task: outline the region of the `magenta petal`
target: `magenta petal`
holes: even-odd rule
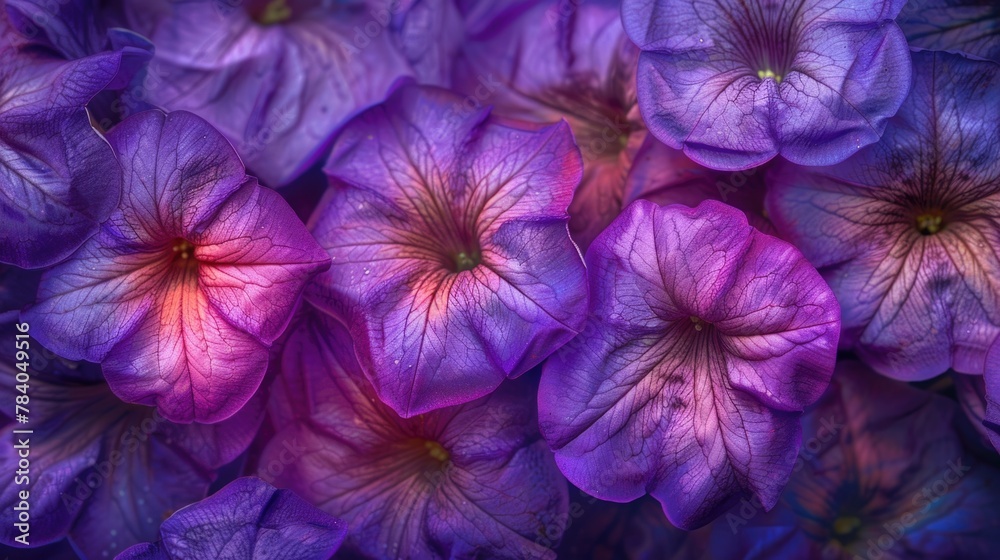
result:
[[[244,187],[227,200],[217,211],[211,224],[190,238],[198,246],[197,257],[205,265],[200,272],[199,284],[207,299],[229,322],[268,344],[274,341],[284,329],[291,317],[286,311],[295,305],[304,287],[303,279],[328,264],[329,258],[299,221],[293,211],[276,192],[257,187]]]
[[[672,523],[687,529],[707,523],[741,494],[751,494],[771,508],[790,473],[800,434],[798,419],[803,408],[817,399],[826,387],[834,365],[839,327],[839,310],[831,292],[799,252],[786,243],[752,229],[740,211],[710,200],[694,209],[636,201],[588,249],[587,260],[591,275],[591,314],[582,334],[557,352],[545,365],[539,393],[540,421],[543,435],[555,450],[558,464],[571,482],[596,497],[612,501],[631,501],[649,492],[660,501]]]
[[[154,307],[141,325],[108,353],[102,364],[104,374],[116,395],[128,402],[157,406],[171,420],[183,422],[216,422],[232,416],[253,395],[263,378],[267,364],[267,347],[252,336],[228,323],[222,314],[214,308],[197,286],[188,284],[172,290],[155,302]]]
[[[407,85],[397,90],[387,102],[362,114],[343,130],[325,169],[334,185],[311,220],[313,232],[333,260],[330,272],[320,275],[308,294],[312,302],[341,317],[351,328],[362,366],[382,400],[405,417],[479,398],[495,389],[503,379],[523,374],[574,335],[583,317],[587,294],[582,260],[567,231],[567,209],[581,174],[580,155],[565,124],[531,128],[507,126],[483,112],[466,114],[453,111],[457,97],[443,90]]]

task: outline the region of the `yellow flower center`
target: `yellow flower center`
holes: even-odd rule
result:
[[[769,69],[759,70],[757,71],[758,77],[762,80],[769,78],[775,80],[775,82],[780,84],[782,80],[782,76]]]
[[[286,4],[286,0],[272,0],[258,16],[257,21],[263,25],[270,25],[283,22],[291,18],[292,14],[291,8]]]

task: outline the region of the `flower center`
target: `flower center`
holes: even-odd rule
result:
[[[777,2],[761,0],[756,2],[746,3],[741,13],[733,14],[733,18],[737,18],[743,23],[732,30],[731,44],[734,50],[733,55],[742,59],[761,81],[771,79],[780,84],[792,69],[792,65],[797,49],[797,29],[799,24],[796,20],[795,10],[788,7],[795,2]]]
[[[195,246],[187,240],[179,239],[174,242],[172,247],[173,261],[176,265],[187,267],[196,265],[196,260],[194,256],[194,252]]]
[[[761,80],[768,79],[774,79],[777,83],[781,83],[782,79],[782,76],[769,69],[765,70],[758,70],[758,76]]]
[[[449,270],[456,273],[473,269],[481,262],[481,255],[478,250],[474,251],[460,251],[452,256],[452,261],[448,267]]]
[[[933,235],[939,232],[944,228],[943,213],[935,210],[919,214],[916,218],[916,227],[921,235]]]
[[[706,326],[710,324],[706,322],[695,316],[690,316],[690,320],[693,324],[694,329],[699,332],[703,331]]]
[[[251,15],[253,19],[262,25],[272,25],[284,22],[290,19],[293,14],[291,7],[287,5],[287,0],[271,0],[263,6],[255,10],[251,7]]]
[[[435,441],[428,440],[424,442],[424,447],[430,457],[441,463],[449,461],[450,455],[446,449],[439,443]]]
[[[861,520],[855,516],[840,516],[833,522],[833,533],[839,538],[848,537],[857,531],[857,530],[861,525]]]

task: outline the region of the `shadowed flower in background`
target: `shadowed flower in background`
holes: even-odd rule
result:
[[[343,541],[347,527],[343,522],[313,507],[290,491],[276,489],[258,478],[246,477],[234,481],[210,497],[177,511],[161,525],[159,542],[136,545],[121,554],[115,560],[181,560],[192,559],[328,560]]]
[[[155,539],[159,523],[174,510],[204,497],[216,475],[214,471],[238,457],[251,442],[264,416],[263,398],[256,398],[229,420],[215,425],[190,424],[180,425],[167,421],[151,408],[124,403],[113,395],[94,364],[66,361],[34,344],[31,348],[33,370],[28,384],[30,425],[6,423],[0,457],[0,471],[13,474],[17,469],[19,438],[29,440],[30,460],[29,485],[6,484],[0,497],[0,539],[6,545],[15,545],[18,491],[30,490],[30,543],[36,547],[67,536],[85,558],[106,558],[134,544]],[[14,367],[0,362],[0,397],[13,404],[18,392]],[[11,434],[16,428],[31,428],[31,435]],[[3,333],[13,332],[13,326],[5,324]],[[13,348],[13,335],[3,338]]]
[[[993,0],[910,0],[903,9],[898,20],[911,46],[933,50],[952,51],[960,51],[1000,63],[1000,4]]]
[[[1000,103],[1000,65],[968,59],[958,54],[914,52],[914,85],[911,95],[886,130],[884,141],[865,149],[839,166],[814,169],[779,163],[770,174],[767,211],[782,236],[796,244],[830,283],[843,309],[842,347],[855,349],[861,358],[880,373],[902,380],[924,380],[953,368],[960,373],[983,374],[985,354],[1000,332]]]
[[[234,3],[217,0],[174,2],[167,0],[125,0],[124,9],[127,26],[149,38],[156,46],[156,54],[143,81],[147,100],[167,110],[189,110],[206,119],[231,141],[248,166],[267,186],[281,187],[299,175],[323,154],[335,129],[354,112],[381,100],[395,79],[410,72],[404,60],[392,47],[389,32],[384,30],[399,2],[335,2],[320,0],[252,0]]]
[[[129,88],[135,78],[147,65],[153,54],[153,45],[145,38],[131,31],[110,25],[112,18],[105,15],[110,9],[99,0],[5,0],[6,12],[12,24],[28,44],[47,53],[72,61],[108,51],[120,53],[120,64],[116,77],[87,104],[95,128],[105,131],[133,112],[149,108],[138,89]]]
[[[118,203],[121,189],[121,173],[112,150],[92,127],[85,107],[92,97],[109,85],[118,74],[123,55],[118,52],[107,52],[68,62],[41,51],[26,47],[0,13],[0,138],[0,261],[27,268],[48,266],[65,258],[96,232]]]
[[[368,558],[555,558],[549,547],[558,543],[567,520],[567,487],[537,429],[533,386],[529,381],[508,382],[489,396],[458,407],[450,407],[404,419],[379,401],[358,366],[347,331],[333,320],[316,312],[309,314],[294,329],[283,351],[280,376],[275,381],[271,406],[276,425],[285,427],[273,437],[260,462],[262,469],[276,461],[284,466],[275,483],[289,488],[326,511],[345,520],[350,528],[345,547]],[[289,457],[291,447],[299,452]]]
[[[622,13],[626,32],[641,50],[637,80],[639,106],[650,132],[667,145],[684,150],[693,160],[712,168],[734,170],[759,166],[778,155],[802,165],[829,165],[840,162],[864,146],[879,141],[887,119],[897,112],[907,93],[910,71],[909,52],[905,38],[894,20],[906,0],[763,0],[750,2],[737,0],[624,0]]]
[[[13,26],[25,39],[28,44],[44,47],[51,53],[69,60],[76,60],[107,51],[113,51],[120,54],[120,67],[115,79],[107,85],[108,90],[124,88],[152,57],[153,46],[144,38],[129,30],[107,26],[101,17],[99,0],[5,0],[6,12]]]
[[[751,228],[740,211],[711,200],[693,209],[679,205],[660,207],[648,201],[634,201],[587,251],[591,296],[591,314],[580,338],[559,349],[545,364],[539,392],[540,430],[555,451],[558,465],[574,485],[601,499],[626,503],[648,493],[659,500],[671,522],[680,528],[696,528],[709,522],[742,494],[754,496],[769,509],[774,504],[791,471],[794,457],[787,452],[800,444],[800,412],[824,393],[833,369],[840,324],[837,302],[819,275],[793,246]]]
[[[985,415],[983,419],[983,425],[986,429],[986,433],[995,448],[1000,452],[1000,338],[988,353],[986,371],[984,375],[984,383]]]
[[[970,449],[982,451],[995,449],[994,440],[1000,443],[1000,437],[995,415],[990,422],[986,420],[988,405],[986,394],[986,378],[990,373],[990,363],[988,357],[986,373],[982,375],[968,375],[952,372],[951,377],[954,384],[955,394],[968,422],[960,424],[960,428],[971,426],[975,431],[976,436],[970,444]],[[967,438],[971,434],[965,434]]]
[[[687,560],[703,557],[708,528],[692,532],[684,531],[673,527],[663,514],[662,508],[656,500],[647,496],[626,504],[604,502],[571,488],[570,493],[570,522],[558,552],[559,558],[599,560]]]
[[[454,89],[468,96],[454,107],[455,111],[471,113],[483,106],[493,105],[496,114],[536,122],[553,122],[564,118],[571,127],[584,159],[584,176],[569,208],[571,235],[583,249],[621,212],[624,187],[635,154],[646,135],[635,98],[635,70],[638,51],[622,30],[618,0],[548,0],[516,14],[501,13],[481,37],[473,37],[464,44],[455,66]]]
[[[584,264],[567,231],[567,209],[581,173],[581,160],[568,126],[563,123],[541,127],[512,126],[482,110],[463,115],[450,109],[461,98],[442,89],[405,85],[395,91],[385,103],[363,113],[343,129],[325,170],[331,178],[331,188],[310,222],[313,233],[332,258],[331,270],[319,276],[308,292],[310,301],[340,317],[351,329],[362,366],[381,400],[405,417],[474,400],[494,390],[504,379],[521,375],[575,335],[585,315],[587,294]]]
[[[230,144],[204,121],[191,113],[149,111],[130,117],[107,135],[125,169],[126,185],[119,209],[71,259],[46,273],[39,290],[39,301],[24,314],[38,340],[61,355],[100,363],[114,393],[128,402],[155,405],[166,418],[180,422],[216,422],[233,414],[251,397],[265,374],[269,345],[282,333],[308,279],[328,266],[328,259],[282,198],[247,175]]]
[[[659,205],[682,204],[693,207],[705,200],[719,200],[744,212],[750,225],[764,233],[776,234],[764,210],[764,199],[766,191],[765,179],[768,164],[759,168],[733,171],[720,171],[707,168],[692,161],[682,151],[666,146],[649,135],[635,156],[631,172],[626,183],[624,197],[625,206],[638,199],[646,199]]]
[[[990,558],[1000,544],[1000,519],[993,513],[1000,498],[1000,474],[995,467],[974,462],[960,446],[953,423],[958,411],[954,401],[881,377],[857,362],[846,361],[839,364],[829,391],[803,419],[803,432],[810,440],[809,457],[801,459],[775,511],[745,516],[734,510],[713,528],[712,557],[753,559],[808,558],[827,560],[879,559],[884,560]]]

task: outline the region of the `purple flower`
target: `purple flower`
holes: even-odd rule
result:
[[[770,509],[790,474],[800,435],[799,414],[823,393],[833,369],[840,324],[837,303],[826,284],[793,246],[751,228],[740,211],[711,200],[693,209],[679,205],[663,207],[642,200],[632,203],[586,252],[591,291],[591,312],[582,334],[546,362],[539,391],[539,415],[542,434],[555,451],[558,465],[573,484],[601,499],[624,503],[649,493],[660,501],[672,524],[692,529],[708,522],[742,494],[752,495]]]
[[[28,544],[39,546],[67,536],[86,558],[106,558],[134,544],[154,539],[160,522],[169,512],[204,497],[219,468],[232,461],[247,448],[264,416],[262,399],[256,398],[228,421],[212,425],[170,423],[153,409],[121,402],[108,388],[95,365],[64,360],[28,339],[32,365],[26,391],[30,398],[28,425],[9,422],[3,427],[4,440],[0,453],[0,469],[13,475],[18,468],[19,445],[26,440],[30,463],[25,483],[6,483],[0,496],[0,541],[7,545],[23,546],[14,540],[21,532],[16,528],[21,491],[29,491],[30,516]],[[12,403],[23,394],[16,367],[6,360],[0,364],[0,398]],[[13,325],[2,325],[5,346],[14,348]],[[12,434],[13,429],[31,428],[32,434]]]
[[[524,382],[508,382],[489,396],[461,406],[451,407],[404,419],[379,401],[356,362],[349,333],[332,319],[313,312],[291,334],[281,358],[282,375],[275,382],[272,405],[276,424],[283,427],[268,444],[260,461],[261,477],[272,477],[331,514],[343,518],[351,528],[344,547],[370,558],[555,558],[549,547],[557,544],[567,521],[567,488],[544,441],[538,436],[532,387]]]
[[[386,26],[399,3],[325,2],[317,0],[251,0],[246,2],[142,0],[126,0],[124,8],[129,27],[149,37],[156,46],[156,55],[142,84],[148,101],[170,110],[189,110],[206,119],[231,141],[242,158],[267,186],[279,187],[291,181],[323,154],[335,129],[354,112],[381,100],[395,78],[410,73],[402,57],[393,49]]]
[[[92,127],[85,107],[92,97],[106,87],[118,73],[122,53],[103,53],[70,62],[57,59],[35,49],[22,48],[4,18],[0,17],[0,126],[0,261],[27,268],[48,266],[65,258],[98,230],[100,223],[111,214],[119,200],[121,185],[120,171],[111,148]]]
[[[37,304],[25,313],[39,340],[63,356],[103,363],[103,371],[114,393],[128,402],[156,405],[165,417],[175,422],[216,422],[233,414],[251,397],[265,373],[269,345],[282,333],[305,285],[312,275],[328,266],[328,259],[290,208],[275,192],[259,187],[255,178],[246,176],[240,160],[226,140],[201,119],[187,112],[137,114],[115,127],[107,137],[125,169],[125,187],[121,205],[101,229],[70,260],[44,274]]]
[[[962,373],[983,374],[986,351],[1000,333],[1000,126],[1000,66],[947,53],[916,52],[913,92],[886,130],[883,141],[864,150],[839,166],[811,169],[785,164],[773,168],[767,202],[769,214],[782,236],[796,244],[830,283],[843,309],[843,347],[855,349],[861,358],[880,373],[902,380],[922,380],[941,374],[951,367]]]
[[[804,445],[793,475],[776,509],[769,513],[755,512],[753,508],[735,509],[717,522],[712,541],[712,557],[768,560],[772,558],[814,558],[828,560],[879,558],[883,560],[974,558],[991,558],[1000,542],[1000,519],[993,513],[1000,496],[1000,486],[995,485],[1000,472],[990,465],[976,463],[962,448],[953,424],[959,413],[953,401],[877,375],[855,361],[839,363],[829,391],[803,420]]]
[[[116,560],[178,560],[195,558],[293,560],[327,560],[339,547],[346,533],[346,524],[315,508],[288,490],[280,490],[257,478],[247,477],[235,480],[215,494],[176,512],[162,523],[159,542],[135,545],[117,556]]]
[[[960,51],[1000,63],[1000,6],[993,0],[921,0],[908,2],[901,12],[898,21],[912,46],[933,50]]]
[[[591,0],[581,1],[550,0],[497,15],[485,31],[473,37],[464,45],[456,66],[455,89],[468,94],[456,108],[469,114],[486,105],[493,105],[497,114],[537,122],[551,122],[565,119],[572,129],[584,159],[584,176],[570,206],[570,230],[575,241],[584,248],[621,212],[626,178],[636,154],[647,134],[636,103],[635,74],[638,51],[625,34],[622,27],[618,0]]]
[[[802,165],[829,165],[840,162],[864,146],[878,141],[889,117],[895,114],[906,96],[910,79],[910,57],[905,38],[894,20],[906,0],[624,0],[622,13],[626,32],[641,50],[637,81],[639,105],[651,133],[671,147],[681,148],[694,160],[709,167],[728,170],[745,169],[763,164],[778,155]]]
[[[333,187],[311,220],[312,230],[332,259],[331,271],[318,277],[309,300],[340,317],[351,329],[363,369],[383,401],[404,417],[474,400],[494,390],[506,378],[521,375],[575,335],[585,313],[587,294],[583,261],[568,234],[566,210],[580,178],[581,160],[568,127],[563,123],[537,128],[513,127],[481,110],[467,115],[450,110],[461,99],[445,90],[407,85],[396,90],[385,103],[361,114],[343,129],[326,168]]]

